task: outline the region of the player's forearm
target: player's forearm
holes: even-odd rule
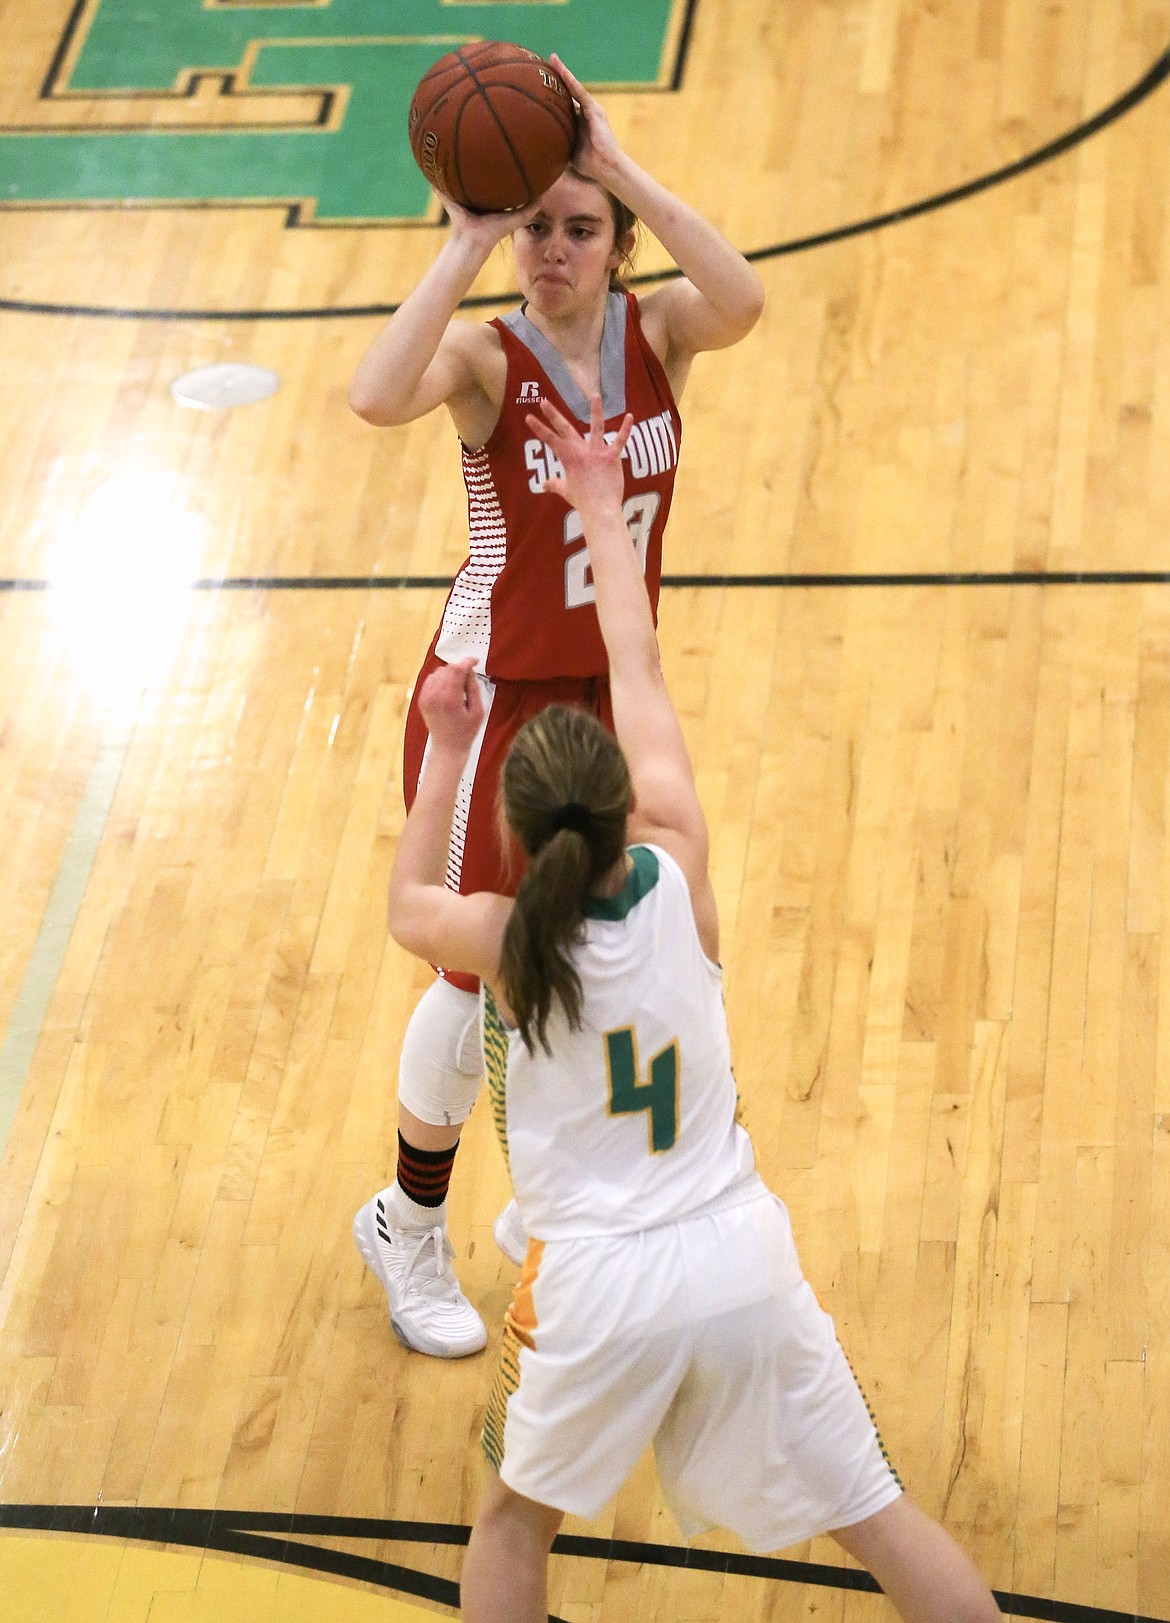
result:
[[[459,783],[468,753],[446,746],[435,746],[432,739],[432,747],[428,750],[425,770],[398,844],[389,884],[388,920],[391,933],[398,939],[416,908],[420,893],[428,888],[444,886],[452,820]]]
[[[706,832],[682,729],[665,683],[645,580],[618,510],[591,518],[587,511],[582,516],[593,568],[598,615],[610,662],[609,681],[615,732],[627,759],[635,802],[644,824],[684,834],[697,865],[705,872]]]
[[[660,242],[689,281],[729,323],[746,334],[757,321],[764,304],[764,285],[752,265],[712,224],[624,154],[603,182],[632,210]]]
[[[657,640],[644,577],[620,508],[601,504],[580,509],[594,580],[598,619],[609,662],[611,682],[638,681],[658,670]]]
[[[424,374],[434,359],[447,328],[490,253],[490,248],[450,235],[427,272],[376,337],[356,368],[349,392],[350,407],[364,419],[382,426],[409,421],[418,414],[415,397]]]
[[[627,758],[636,798],[651,807],[654,798],[646,798],[645,772],[660,758],[664,739],[681,735],[662,673],[658,644],[645,581],[624,525],[603,527],[584,524],[593,567],[598,615],[609,659],[609,684],[615,731]]]

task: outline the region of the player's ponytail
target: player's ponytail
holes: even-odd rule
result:
[[[594,717],[581,710],[553,704],[524,726],[515,738],[501,773],[501,804],[505,820],[527,854],[528,863],[504,937],[500,968],[501,987],[526,1045],[533,1052],[538,1042],[548,1053],[547,1026],[554,998],[559,1001],[572,1029],[581,1024],[581,986],[570,952],[583,933],[583,903],[588,892],[622,857],[630,798],[629,771],[617,741]]]
[[[637,250],[640,223],[637,215],[618,198],[607,190],[606,195],[614,222],[616,248],[623,254],[620,263],[610,274],[610,289],[625,292],[629,291],[625,277],[632,273]]]

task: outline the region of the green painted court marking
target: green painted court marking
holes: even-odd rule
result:
[[[6,1145],[51,1000],[85,894],[133,733],[129,727],[110,728],[100,744],[57,871],[55,881],[0,1051],[0,1154]]]
[[[326,4],[207,4],[205,0],[86,0],[73,35],[82,42],[63,82],[52,84],[52,100],[98,96],[135,97],[139,109],[128,127],[0,130],[0,204],[163,203],[284,203],[299,217],[337,223],[425,219],[432,206],[429,188],[411,159],[405,117],[415,84],[435,59],[462,42],[483,37],[506,38],[546,55],[556,49],[585,82],[653,86],[671,74],[686,0],[566,0],[559,4],[463,4],[448,0],[336,0]],[[189,95],[197,83],[217,78],[239,114],[238,124],[186,129],[151,126],[151,101]],[[249,121],[249,101],[283,91],[318,93],[304,127],[267,127]]]

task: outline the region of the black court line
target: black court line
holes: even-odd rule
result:
[[[1071,586],[1137,585],[1170,585],[1170,571],[1117,570],[1047,571],[876,573],[662,574],[662,589],[777,589]],[[244,576],[195,579],[189,588],[202,592],[282,591],[329,592],[397,590],[447,590],[453,584],[451,575],[368,576]],[[0,577],[0,593],[44,593],[56,589],[56,584],[44,578]]]
[[[360,1580],[390,1590],[457,1607],[458,1587],[453,1581],[393,1563],[302,1542],[311,1537],[458,1546],[467,1544],[471,1529],[466,1525],[317,1515],[141,1507],[0,1505],[0,1528],[106,1536],[248,1555],[291,1566]],[[631,1541],[560,1535],[552,1546],[554,1555],[718,1573],[853,1592],[882,1593],[875,1580],[865,1571],[781,1558]],[[1168,1623],[1148,1615],[995,1590],[996,1599],[1005,1612],[1047,1623]]]
[[[953,205],[1016,178],[1073,150],[1128,114],[1170,78],[1170,49],[1169,45],[1139,80],[1097,114],[1019,159],[958,186],[877,215],[798,238],[746,251],[746,258],[757,263],[802,252],[877,231]],[[400,303],[275,309],[163,309],[73,304],[2,298],[0,312],[169,321],[276,321],[388,317],[398,310]],[[504,294],[467,297],[458,308],[464,310],[491,308],[516,303],[522,295],[512,290]],[[659,284],[682,274],[674,267],[631,277],[628,282],[636,287]],[[685,38],[689,39],[689,18]]]

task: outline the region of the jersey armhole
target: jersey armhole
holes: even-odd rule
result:
[[[627,291],[628,313],[632,321],[632,329],[636,336],[635,340],[654,379],[655,385],[664,392],[664,398],[668,401],[675,418],[681,436],[681,413],[664,365],[647,338],[642,324],[640,302],[634,293]]]
[[[677,860],[662,847],[649,841],[640,842],[647,849],[652,850],[662,866],[675,878],[685,901],[689,926],[694,945],[704,965],[722,985],[723,969],[720,963],[712,959],[706,954],[699,936],[690,889],[686,876]]]
[[[490,453],[497,448],[501,435],[513,372],[513,357],[508,340],[509,336],[499,317],[482,325],[497,331],[505,361],[504,387],[496,420],[491,432],[480,446],[471,448],[457,431],[457,437],[462,453],[472,457]]]

